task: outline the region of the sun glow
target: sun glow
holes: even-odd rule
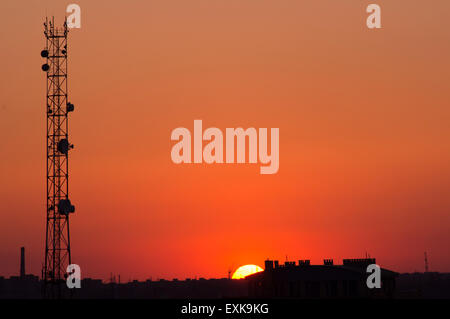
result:
[[[232,279],[240,279],[244,278],[249,275],[259,272],[263,271],[264,270],[260,267],[256,265],[245,265],[240,267],[234,272],[233,276],[232,274]]]

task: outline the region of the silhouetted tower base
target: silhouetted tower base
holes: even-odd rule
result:
[[[40,55],[47,60],[42,66],[42,70],[47,73],[46,102],[47,126],[46,138],[47,142],[47,198],[46,229],[45,259],[43,272],[44,288],[44,296],[48,298],[58,298],[67,296],[65,283],[67,266],[71,263],[71,255],[69,229],[69,215],[75,211],[69,199],[69,177],[68,154],[73,145],[69,144],[68,127],[68,113],[74,110],[73,105],[68,102],[67,67],[67,54],[68,50],[67,43],[68,28],[65,22],[62,27],[56,27],[53,19],[46,19],[44,26],[44,32],[46,39],[46,46]]]

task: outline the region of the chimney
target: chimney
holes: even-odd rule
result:
[[[265,260],[265,270],[267,271],[271,271],[274,267],[274,262],[271,260]]]
[[[324,259],[324,265],[331,266],[333,266],[333,259]]]
[[[21,247],[21,251],[20,268],[20,278],[22,278],[22,280],[25,276],[25,247]]]

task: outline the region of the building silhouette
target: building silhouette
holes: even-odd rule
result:
[[[366,282],[370,274],[366,272],[367,266],[376,263],[375,259],[368,258],[366,259],[344,259],[343,265],[334,265],[332,259],[325,259],[323,265],[311,265],[309,260],[299,260],[297,265],[296,262],[286,261],[284,265],[280,265],[278,261],[266,260],[264,271],[251,275],[246,278],[249,285],[249,297],[254,298],[303,298],[310,299],[318,298],[322,299],[333,298],[392,298],[395,294],[395,278],[399,275],[395,272],[381,268],[381,288],[368,289]]]

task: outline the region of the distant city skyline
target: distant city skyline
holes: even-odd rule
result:
[[[242,269],[252,269],[252,272],[264,271],[267,262],[271,262],[278,266],[279,260],[272,261],[268,257],[261,266],[257,265],[242,265],[235,268],[229,268],[226,276],[212,277],[205,277],[200,274],[193,277],[182,277],[162,278],[150,276],[150,277],[138,279],[129,277],[125,282],[123,279],[128,278],[122,274],[118,274],[110,272],[107,276],[93,277],[82,275],[83,279],[89,278],[92,279],[99,279],[106,283],[107,282],[123,283],[136,281],[141,281],[154,280],[152,281],[167,280],[169,281],[174,280],[219,279],[227,278],[240,279],[248,275],[248,274],[243,275],[247,270],[237,274]],[[20,258],[18,274],[11,274],[10,276],[6,276],[0,273],[0,277],[9,278],[17,277],[21,278],[25,278],[25,276],[34,276],[41,278],[40,274],[30,273],[26,271],[26,258],[25,247],[20,247]],[[328,264],[339,263],[340,261],[333,258],[325,258],[319,263],[311,263],[311,259],[299,259],[299,263],[305,260],[309,266],[309,264]],[[423,271],[413,271],[413,273],[437,272],[435,271],[430,271],[426,252],[425,251],[424,261],[424,267]],[[295,259],[290,259],[286,256],[285,264],[297,263]],[[370,260],[371,256],[366,252],[365,257],[358,257],[358,258]],[[343,258],[341,262],[345,263],[345,260],[350,260],[347,258]],[[372,262],[376,262],[374,258]],[[279,264],[282,265],[283,261]]]
[[[149,278],[144,280],[136,280],[122,281],[121,276],[111,275],[109,281],[92,278],[79,278],[76,283],[68,277],[67,283],[62,280],[58,289],[60,298],[81,299],[162,299],[171,298],[196,299],[251,298],[276,299],[281,298],[298,299],[346,299],[350,298],[401,299],[411,299],[449,298],[450,273],[427,272],[423,273],[401,274],[379,266],[375,258],[368,258],[344,259],[341,264],[331,259],[325,259],[322,264],[311,264],[310,260],[287,261],[283,263],[276,260],[265,260],[264,270],[254,265],[241,266],[231,278],[193,278],[181,279],[175,278],[171,280]],[[0,299],[41,299],[45,280],[33,275],[24,273],[24,250],[22,246],[20,276],[0,277]]]

